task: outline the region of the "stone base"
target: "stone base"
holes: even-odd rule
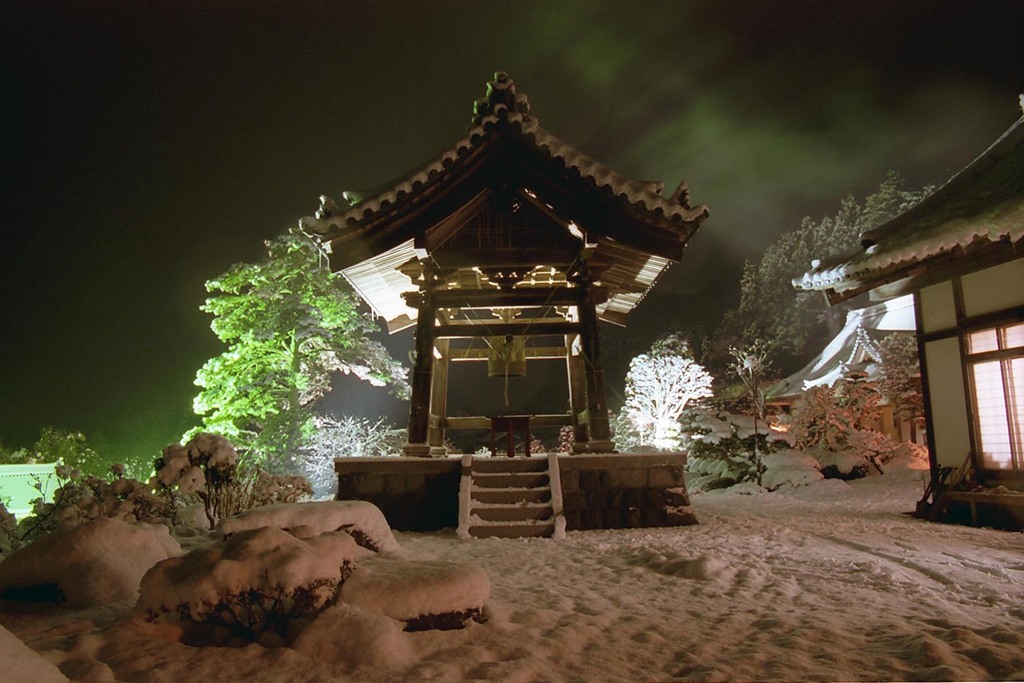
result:
[[[683,474],[686,460],[685,454],[587,454],[558,456],[564,513],[567,530],[611,529],[646,527],[682,526],[697,523],[690,504]],[[392,528],[401,531],[430,531],[457,527],[459,486],[462,472],[461,457],[432,458],[421,457],[341,458],[334,462],[339,481],[338,500],[358,499],[372,502],[382,510]]]
[[[584,442],[578,442],[573,444],[573,453],[580,454],[585,453],[610,454],[615,453],[614,444],[611,440],[592,440]]]

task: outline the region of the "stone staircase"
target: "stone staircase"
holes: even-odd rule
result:
[[[561,537],[564,533],[564,526],[557,456],[551,454],[543,457],[517,458],[464,456],[462,463],[462,478],[460,494],[459,536],[471,538],[502,538]]]

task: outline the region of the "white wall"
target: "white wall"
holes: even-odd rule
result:
[[[958,467],[967,456],[970,449],[969,426],[960,357],[959,340],[956,336],[925,343],[925,350],[935,446],[938,465]]]
[[[965,312],[968,317],[1010,308],[1024,304],[1024,257],[1000,265],[962,276],[961,280],[964,302]]]

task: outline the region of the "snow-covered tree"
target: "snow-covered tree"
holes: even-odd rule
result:
[[[302,447],[301,466],[304,474],[311,483],[317,496],[322,497],[336,490],[337,480],[334,468],[334,459],[344,457],[372,457],[398,455],[407,432],[388,423],[382,418],[374,420],[346,415],[340,419],[318,415],[314,417],[315,429]]]
[[[851,196],[843,200],[837,213],[816,221],[806,216],[799,228],[783,234],[766,249],[758,262],[747,262],[742,275],[739,307],[727,312],[716,333],[716,343],[711,345],[723,351],[730,346],[742,346],[758,338],[770,341],[784,370],[804,361],[809,349],[826,342],[830,333],[828,322],[841,323],[846,312],[842,306],[830,308],[818,292],[795,292],[790,281],[810,268],[812,260],[847,252],[856,244],[860,233],[877,226],[911,207],[930,193],[932,188],[915,191],[904,190],[902,177],[891,171],[877,190],[861,203]],[[728,365],[728,358],[701,358],[710,368]]]
[[[770,355],[770,348],[767,342],[760,339],[742,348],[730,347],[730,354],[733,358],[733,370],[742,382],[751,401],[754,423],[753,462],[756,482],[761,486],[764,470],[761,452],[757,445],[759,419],[765,425],[766,411],[766,394],[767,382],[771,366]]]
[[[195,382],[202,389],[194,401],[194,411],[204,419],[201,430],[226,436],[250,459],[278,470],[295,470],[292,459],[303,440],[313,432],[311,405],[330,390],[331,378],[337,373],[350,373],[377,386],[389,384],[400,394],[407,392],[406,372],[370,334],[376,330],[370,319],[357,311],[357,302],[343,278],[327,269],[314,243],[296,230],[266,243],[267,259],[259,263],[239,263],[205,285],[212,295],[201,309],[213,315],[212,329],[229,348],[198,370]]]
[[[640,445],[652,445],[659,448],[673,448],[679,445],[680,433],[679,418],[685,408],[693,401],[711,396],[712,377],[702,366],[691,359],[674,353],[653,353],[636,356],[632,361],[626,378],[624,414],[638,434]]]
[[[881,376],[877,383],[878,392],[889,401],[898,417],[910,421],[923,421],[924,409],[920,378],[919,355],[916,341],[913,335],[894,333],[882,339],[877,346],[881,359]]]

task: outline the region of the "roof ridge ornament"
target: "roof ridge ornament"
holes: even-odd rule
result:
[[[524,120],[529,119],[530,104],[525,93],[518,93],[515,83],[505,72],[499,71],[494,74],[493,79],[487,83],[487,92],[485,97],[475,101],[473,108],[472,126],[479,126],[485,117],[492,116],[499,118],[506,118],[509,113],[519,114]]]

